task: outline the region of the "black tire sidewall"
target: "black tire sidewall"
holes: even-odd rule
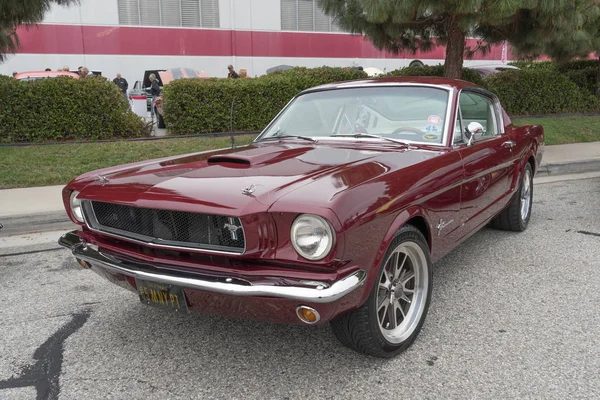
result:
[[[414,227],[407,225],[400,230],[389,246],[378,270],[377,277],[365,306],[368,308],[368,314],[370,329],[379,347],[391,356],[401,352],[408,348],[414,341],[418,335],[426,318],[432,293],[432,266],[429,248],[422,234]],[[424,309],[416,328],[410,336],[405,341],[398,344],[392,343],[387,340],[380,331],[377,310],[377,297],[380,279],[384,269],[386,261],[397,246],[407,241],[411,241],[419,245],[424,253],[427,263],[428,286]]]

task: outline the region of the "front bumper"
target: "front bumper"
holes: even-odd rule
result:
[[[61,246],[69,248],[77,259],[85,261],[95,267],[134,278],[192,289],[238,297],[267,297],[309,303],[323,304],[336,302],[364,284],[367,276],[365,270],[358,270],[331,284],[323,282],[305,281],[288,282],[284,285],[280,284],[263,285],[250,282],[236,277],[212,276],[196,273],[192,273],[155,267],[151,265],[130,260],[119,259],[104,253],[96,246],[87,243],[84,239],[77,235],[77,231],[72,231],[62,236],[58,242]]]

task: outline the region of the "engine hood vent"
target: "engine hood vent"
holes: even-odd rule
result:
[[[208,158],[208,163],[211,164],[227,164],[225,163],[236,164],[242,166],[250,166],[251,162],[250,159],[242,156],[232,155],[215,155]]]

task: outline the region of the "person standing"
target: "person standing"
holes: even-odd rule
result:
[[[152,95],[151,108],[151,117],[154,118],[154,105],[156,98],[156,97],[160,96],[161,92],[160,86],[155,74],[150,74],[149,79],[151,83],[150,94]]]
[[[236,79],[240,77],[239,76],[232,65],[229,65],[228,67],[229,75],[228,73],[228,78]]]
[[[116,78],[112,81],[122,90],[123,94],[127,99],[127,94],[128,84],[127,80],[123,78],[122,77],[120,73],[116,73]]]

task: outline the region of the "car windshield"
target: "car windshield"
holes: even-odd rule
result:
[[[448,105],[449,91],[440,88],[412,86],[380,87],[338,89],[313,92],[301,95],[286,108],[261,136],[259,140],[277,136],[287,137],[292,136],[303,136],[315,138],[352,136],[368,138],[366,134],[379,136],[408,142],[431,143],[442,143],[445,120]]]

